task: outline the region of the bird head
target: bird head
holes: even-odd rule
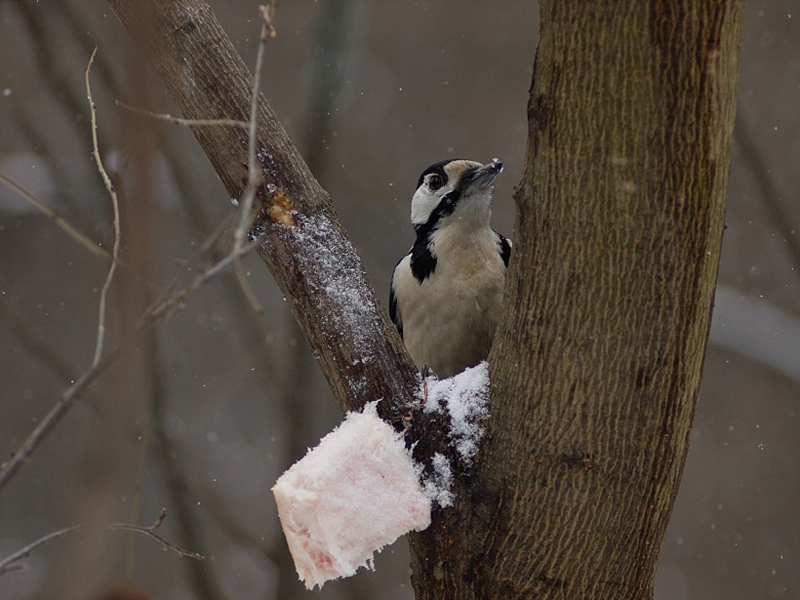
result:
[[[412,201],[411,221],[415,229],[425,228],[430,230],[452,215],[456,218],[472,213],[485,213],[487,217],[490,215],[492,184],[494,180],[503,170],[503,165],[497,158],[484,165],[478,162],[461,159],[451,159],[434,164],[427,168],[420,177]]]

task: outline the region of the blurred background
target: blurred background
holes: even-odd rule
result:
[[[266,333],[232,273],[222,274],[193,295],[184,311],[142,338],[79,400],[0,494],[0,559],[48,533],[79,523],[124,522],[148,526],[166,506],[167,519],[157,532],[171,542],[206,555],[203,562],[162,551],[159,543],[136,534],[89,530],[61,538],[32,552],[23,569],[0,576],[0,599],[93,598],[224,599],[311,598],[296,579],[269,491],[276,478],[342,417],[280,294],[260,259],[248,256],[243,271],[266,313]],[[739,105],[719,287],[700,400],[684,477],[662,554],[656,589],[657,600],[800,598],[800,235],[800,8],[789,3],[749,1],[742,51]],[[300,0],[278,4],[278,35],[267,46],[262,90],[328,192],[381,297],[387,297],[390,272],[412,242],[408,205],[419,173],[432,162],[458,157],[506,163],[496,188],[494,227],[510,236],[513,220],[512,191],[520,176],[525,152],[527,98],[538,32],[538,4],[531,2],[415,2]],[[94,45],[99,47],[92,78],[101,154],[119,189],[123,223],[123,254],[131,263],[120,271],[110,297],[109,344],[174,277],[210,262],[223,243],[217,230],[233,213],[231,202],[188,129],[143,118],[115,106],[114,100],[175,115],[179,114],[107,5],[100,0],[0,0],[0,169],[96,242],[112,247],[112,208],[93,161],[84,72]],[[0,457],[7,458],[92,360],[97,332],[98,298],[109,264],[78,244],[0,180]],[[411,599],[407,548],[403,539],[377,556],[376,571],[329,584],[314,598]],[[259,27],[256,2],[212,1],[223,26],[249,66],[254,63]]]

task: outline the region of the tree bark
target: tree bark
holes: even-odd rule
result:
[[[256,196],[262,210],[256,228],[267,235],[258,251],[284,294],[343,410],[358,410],[368,401],[382,398],[381,414],[397,423],[418,386],[417,374],[392,323],[379,303],[357,255],[341,225],[328,195],[318,184],[266,100],[261,95],[259,105],[257,157],[265,182]],[[248,121],[253,78],[207,4],[201,0],[108,0],[111,7],[150,61],[186,119],[229,119]],[[231,198],[240,198],[246,183],[248,138],[245,129],[219,126],[197,126],[191,127]]]
[[[702,370],[720,250],[729,167],[743,10],[742,1],[563,2],[541,1],[541,33],[528,109],[530,131],[526,170],[516,195],[517,215],[507,290],[507,307],[491,353],[492,415],[478,466],[469,478],[460,480],[457,509],[442,514],[429,529],[413,537],[414,579],[417,598],[616,599],[651,598],[657,559],[682,472]]]

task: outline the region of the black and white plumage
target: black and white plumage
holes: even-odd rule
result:
[[[418,368],[428,367],[442,378],[449,377],[479,363],[487,357],[499,318],[511,245],[510,241],[492,229],[490,224],[493,181],[503,168],[502,163],[496,159],[485,165],[472,161],[458,159],[439,162],[427,168],[420,177],[412,202],[411,218],[417,238],[409,253],[398,262],[393,274],[390,293],[390,314]]]

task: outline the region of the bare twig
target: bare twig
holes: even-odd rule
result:
[[[121,342],[110,352],[103,354],[105,331],[106,295],[118,262],[119,244],[119,210],[114,187],[102,164],[97,143],[96,112],[92,98],[89,80],[90,69],[96,52],[95,48],[85,74],[87,92],[91,108],[91,121],[95,161],[112,199],[114,207],[114,221],[115,239],[112,264],[101,294],[97,343],[92,364],[76,381],[63,392],[53,407],[21,444],[9,461],[0,465],[0,490],[30,458],[38,446],[87,388],[113,361],[125,346],[131,343],[144,328],[162,323],[184,309],[190,297],[211,279],[236,262],[242,256],[262,243],[262,238],[258,237],[245,245],[245,237],[249,231],[254,197],[260,181],[260,174],[255,165],[255,141],[256,116],[251,115],[250,128],[250,161],[248,182],[240,204],[240,214],[233,245],[228,254],[207,269],[203,269],[187,286],[178,291],[166,292],[146,309],[134,332]],[[262,68],[264,42],[259,45],[257,72]],[[262,27],[262,40],[267,41],[270,21],[265,19],[265,23]],[[253,97],[257,107],[259,77],[255,78]]]
[[[202,560],[206,557],[198,553],[184,549],[167,541],[163,538],[154,532],[162,524],[166,517],[166,509],[162,509],[161,513],[152,525],[148,527],[144,527],[128,524],[119,523],[106,526],[110,530],[125,530],[140,533],[155,540],[163,545],[164,550],[168,550],[173,552],[180,556],[185,556],[198,560]]]
[[[154,443],[153,448],[161,461],[165,476],[165,483],[177,529],[183,542],[190,547],[203,547],[203,529],[195,506],[205,506],[205,498],[198,497],[187,485],[185,475],[181,472],[177,458],[178,450],[165,430],[164,407],[164,397],[157,393],[153,398],[153,415]],[[200,600],[220,600],[226,597],[220,590],[214,569],[205,568],[200,563],[192,562],[188,564],[187,581],[194,592],[194,597]]]
[[[273,20],[276,0],[272,0],[270,6],[259,6],[262,19],[262,25],[254,72],[254,77],[249,124],[248,143],[248,181],[239,204],[239,220],[234,235],[233,253],[238,253],[242,246],[252,223],[253,211],[253,204],[258,186],[262,184],[262,177],[256,159],[256,148],[258,124],[258,101],[264,51],[267,41],[276,35],[276,31]],[[234,260],[234,268],[240,285],[258,320],[261,325],[265,335],[265,340],[268,344],[273,337],[263,309],[247,280],[242,267],[239,257]]]
[[[0,478],[0,490],[30,457],[41,442],[69,409],[74,402],[117,356],[122,348],[121,344],[112,351],[102,356],[100,360],[79,376],[59,397],[56,403],[13,454],[11,459],[1,465]]]
[[[105,340],[105,334],[108,292],[117,266],[121,238],[119,205],[115,189],[105,169],[100,155],[97,134],[96,106],[92,97],[90,81],[91,68],[98,48],[95,47],[85,71],[85,80],[87,95],[90,107],[93,154],[99,172],[112,201],[113,213],[114,240],[112,252],[112,262],[100,293],[97,338],[92,366],[97,366],[102,356]]]
[[[120,224],[118,200],[112,183],[104,167],[100,156],[97,135],[96,110],[91,93],[90,73],[97,49],[95,47],[85,71],[85,84],[90,107],[93,154],[98,170],[111,197],[114,214],[113,222],[115,238],[111,255],[112,261],[100,295],[97,336],[94,356],[90,368],[80,375],[61,395],[53,407],[21,444],[10,460],[0,466],[0,490],[30,457],[36,448],[69,409],[75,401],[119,353],[121,346],[104,356],[105,328],[107,305],[107,296],[117,265],[120,243]]]
[[[37,447],[74,403],[109,365],[114,361],[121,351],[135,340],[139,332],[146,327],[162,323],[184,309],[189,298],[206,283],[232,264],[238,255],[229,254],[211,267],[201,273],[184,289],[171,293],[167,293],[156,301],[146,310],[135,331],[112,350],[104,355],[78,378],[69,388],[63,392],[54,406],[22,443],[15,452],[10,460],[0,466],[0,490],[30,458]],[[241,249],[241,254],[245,254],[261,243],[260,237]]]
[[[144,320],[153,324],[159,324],[170,318],[185,308],[186,303],[190,297],[206,283],[226,269],[240,256],[244,255],[261,244],[263,240],[260,236],[239,250],[237,254],[231,253],[225,256],[206,270],[201,271],[185,288],[176,292],[166,294],[155,302],[145,311]]]
[[[68,383],[74,380],[76,375],[75,371],[48,341],[31,328],[29,324],[16,315],[14,311],[6,300],[4,295],[0,295],[0,322],[10,333],[18,344],[23,347],[32,355],[48,367],[64,382]]]
[[[166,519],[166,509],[162,509],[158,518],[148,527],[122,523],[105,524],[104,528],[113,531],[132,531],[146,536],[160,543],[164,550],[172,551],[178,555],[193,558],[197,560],[204,560],[204,556],[198,553],[184,549],[166,540],[154,532]],[[49,533],[8,556],[0,561],[0,576],[12,571],[21,569],[25,567],[18,562],[27,557],[37,548],[60,537],[87,528],[86,524],[80,524]]]
[[[239,285],[256,317],[261,327],[264,336],[264,340],[268,345],[273,341],[274,335],[268,321],[263,307],[259,301],[248,280],[240,259],[237,259],[234,263],[234,269]]]
[[[263,182],[256,156],[256,149],[258,118],[258,100],[265,44],[277,34],[274,22],[276,0],[272,0],[269,5],[261,5],[259,9],[262,20],[262,25],[254,73],[254,79],[251,103],[250,118],[248,122],[228,119],[209,119],[205,120],[177,118],[167,114],[160,114],[133,107],[117,100],[116,105],[128,110],[154,118],[188,126],[234,126],[248,129],[248,178],[246,186],[238,202],[239,210],[238,221],[234,230],[232,255],[236,255],[234,266],[238,281],[264,332],[268,344],[272,338],[272,333],[266,318],[264,310],[246,279],[239,258],[242,254],[246,237],[252,223],[253,215],[253,206],[257,189]]]
[[[265,44],[269,37],[268,31],[272,31],[270,12],[262,5],[260,9],[263,20],[254,73],[254,79],[250,110],[250,116],[248,134],[248,181],[239,203],[239,220],[234,235],[233,253],[237,252],[244,244],[245,237],[250,228],[252,217],[252,209],[256,191],[263,181],[256,158],[257,131],[258,125],[258,100],[261,74]]]
[[[173,116],[169,114],[161,113],[157,113],[131,106],[117,99],[114,103],[119,107],[132,112],[150,117],[159,120],[167,121],[174,124],[189,126],[227,126],[247,129],[249,126],[248,122],[231,119],[187,119]]]
[[[77,525],[59,530],[46,535],[31,543],[10,555],[4,559],[0,560],[0,575],[16,570],[24,568],[23,564],[16,564],[20,560],[29,556],[32,551],[41,546],[53,540],[68,534],[82,529],[84,525]]]
[[[242,545],[251,547],[259,552],[266,558],[274,562],[278,561],[276,553],[269,548],[269,544],[255,532],[250,524],[240,522],[240,516],[231,506],[226,497],[194,481],[187,475],[186,470],[176,460],[165,457],[165,460],[170,460],[170,474],[174,477],[201,502],[202,507],[217,523],[230,539]]]
[[[45,205],[19,183],[6,174],[0,171],[0,180],[16,191],[19,195],[31,204],[78,243],[91,252],[106,259],[111,259],[111,253],[107,250],[83,234],[70,224],[61,214]]]

